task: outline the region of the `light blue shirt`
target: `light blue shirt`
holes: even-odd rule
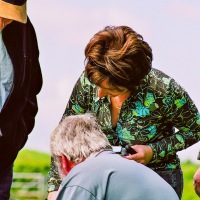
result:
[[[155,172],[146,166],[136,162],[133,160],[129,160],[122,157],[120,155],[114,154],[110,151],[103,151],[95,157],[86,159],[84,162],[80,163],[74,167],[67,175],[63,180],[60,187],[58,195],[56,200],[120,200],[179,200],[179,199],[174,189],[162,178]]]
[[[9,95],[13,84],[13,80],[14,74],[12,62],[9,56],[6,48],[3,41],[2,36],[2,31],[0,31],[0,111],[1,111],[6,100]]]

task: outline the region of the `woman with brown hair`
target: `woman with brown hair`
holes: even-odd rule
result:
[[[180,199],[181,198],[183,187],[183,181],[182,172],[179,159],[176,152],[186,148],[199,141],[200,123],[200,115],[195,105],[183,88],[176,83],[171,77],[156,69],[152,68],[152,61],[153,57],[151,47],[144,41],[142,36],[127,26],[109,26],[94,35],[85,48],[85,58],[86,65],[84,71],[75,85],[63,116],[67,116],[77,114],[89,112],[93,113],[97,118],[100,125],[112,145],[120,145],[123,143],[129,144],[136,152],[136,154],[124,156],[127,159],[134,160],[147,166],[155,171],[167,181],[176,191]],[[49,175],[49,192],[57,190],[60,183],[57,174],[56,168],[52,159],[51,169]],[[50,200],[53,193],[49,193]],[[174,132],[176,127],[179,132]]]

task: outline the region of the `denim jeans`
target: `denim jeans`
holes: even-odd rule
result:
[[[180,199],[181,199],[183,190],[183,174],[181,169],[176,169],[172,170],[158,171],[155,171],[167,182],[173,187]]]
[[[10,190],[12,182],[13,172],[13,165],[12,165],[6,169],[0,176],[0,200],[9,200],[10,196]]]

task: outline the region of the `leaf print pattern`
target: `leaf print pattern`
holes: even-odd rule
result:
[[[144,106],[143,106],[141,102],[136,102],[134,103],[136,108],[137,109],[133,110],[132,114],[133,112],[133,116],[137,116],[142,117],[148,116],[150,113],[149,109]]]
[[[107,135],[110,142],[116,145],[116,142],[124,141],[132,145],[138,144],[149,145],[153,151],[153,158],[147,166],[154,170],[176,169],[180,166],[180,162],[176,152],[186,148],[199,141],[200,141],[200,115],[194,103],[184,89],[180,86],[170,77],[158,70],[152,69],[142,82],[140,86],[136,88],[135,92],[131,93],[127,100],[123,103],[116,128],[112,128],[110,107],[110,102],[108,97],[98,98],[97,93],[97,87],[88,80],[83,72],[80,78],[75,85],[63,116],[66,116],[81,113],[89,112],[95,114],[103,132]],[[58,178],[53,161],[49,176],[49,180],[53,177]],[[56,185],[55,178],[52,185]],[[179,131],[175,132],[175,127]],[[51,181],[49,181],[49,186],[51,186]]]

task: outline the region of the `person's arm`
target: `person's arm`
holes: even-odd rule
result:
[[[88,109],[89,109],[91,96],[93,92],[93,89],[94,85],[89,82],[85,75],[85,73],[84,71],[76,83],[74,87],[71,95],[67,104],[63,117],[71,115],[80,114],[86,113]]]
[[[31,65],[29,66],[31,69],[31,78],[29,91],[27,97],[27,101],[22,113],[22,116],[26,124],[27,128],[27,132],[29,133],[32,131],[34,124],[36,113],[37,115],[38,108],[36,95],[40,92],[42,85],[43,81],[42,80],[42,75],[40,66],[39,61],[39,53],[36,36],[35,32],[31,24],[30,25],[30,33],[29,38],[30,36],[30,41],[31,50],[30,55],[31,53],[31,61],[29,57],[28,57],[26,63],[27,61],[27,65]]]
[[[55,163],[53,157],[51,157],[50,172],[49,170],[47,178],[48,186],[48,193],[49,193],[48,197],[51,196],[51,197],[55,195],[51,194],[53,193],[51,192],[58,191],[60,185],[62,181],[61,182],[61,177],[60,177],[58,172],[58,168],[57,168]]]
[[[193,186],[196,193],[200,198],[200,168],[199,168],[194,175],[193,180]],[[197,157],[198,160],[200,160],[200,150]]]
[[[52,191],[54,192],[50,192],[48,195],[48,196],[47,200],[56,200],[58,193],[58,191]]]
[[[90,95],[90,93],[92,89],[92,85],[85,76],[84,73],[80,76],[74,87],[71,95],[67,105],[65,111],[63,115],[63,119],[66,116],[83,113],[87,112],[89,103]],[[56,167],[54,161],[53,163],[53,159],[51,159],[51,165],[47,180],[48,182],[48,192],[50,193],[54,191],[58,190],[61,180],[58,173],[57,167]]]
[[[194,144],[200,140],[200,115],[194,103],[190,98],[188,94],[178,85],[177,85],[173,79],[171,82],[169,91],[165,94],[170,98],[171,102],[169,106],[165,112],[165,119],[175,127],[179,130],[176,133],[157,142],[149,144],[153,151],[153,157],[151,162],[159,162],[166,159],[171,155],[173,155],[178,151],[182,150]]]
[[[145,145],[137,145],[131,146],[137,153],[133,155],[126,156],[127,159],[134,160],[140,163],[145,164],[157,162],[162,162],[166,160],[171,155],[177,154],[176,152],[186,148],[199,141],[200,139],[200,115],[196,107],[193,102],[190,98],[188,94],[178,85],[172,79],[169,89],[166,93],[166,98],[170,99],[170,102],[163,112],[164,114],[164,120],[168,121],[168,123],[177,128],[178,132],[168,137],[163,138],[163,139],[156,142]]]
[[[200,167],[196,172],[193,178],[194,180],[194,185],[193,183],[194,189],[195,191],[198,196],[200,197]]]

